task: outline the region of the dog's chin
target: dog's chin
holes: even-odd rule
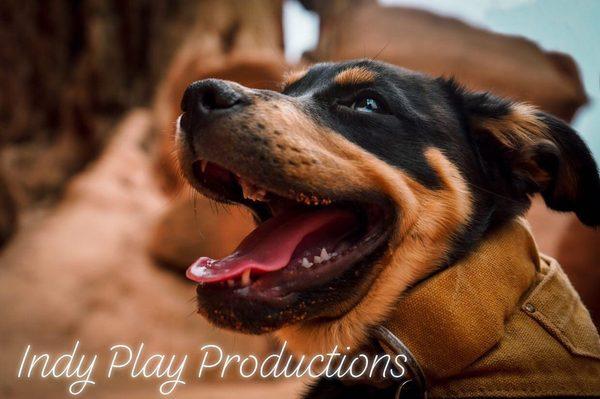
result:
[[[188,178],[196,189],[217,201],[241,204],[249,208],[257,221],[258,227],[246,237],[232,254],[222,259],[199,258],[187,271],[188,278],[199,283],[197,290],[199,312],[217,326],[251,334],[266,333],[295,323],[338,318],[354,306],[366,293],[382,267],[396,221],[396,212],[391,203],[384,201],[365,202],[334,197],[329,192],[327,199],[312,190],[310,195],[294,190],[293,195],[282,186],[274,187],[242,177],[214,163],[196,161],[192,166]],[[377,194],[365,198],[379,198]]]

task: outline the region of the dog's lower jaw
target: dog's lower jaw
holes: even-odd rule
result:
[[[393,187],[388,186],[388,193],[398,206],[400,216],[393,247],[383,260],[380,272],[363,298],[351,309],[339,318],[320,322],[312,321],[303,322],[283,328],[275,334],[278,338],[287,342],[291,350],[305,354],[326,353],[336,346],[341,347],[359,348],[368,342],[370,329],[384,322],[400,297],[409,287],[434,272],[436,268],[443,264],[452,248],[452,238],[462,230],[472,211],[471,199],[467,185],[454,165],[438,149],[429,149],[426,153],[427,159],[438,175],[442,183],[442,188],[435,190],[427,189],[407,176],[387,176],[383,181],[398,183]]]
[[[370,330],[371,328],[384,322],[387,315],[393,306],[386,306],[385,302],[396,302],[383,299],[380,303],[371,292],[378,284],[375,280],[370,290],[354,304],[341,305],[337,311],[342,315],[334,318],[320,318],[316,320],[308,320],[286,326],[278,330],[274,334],[282,342],[287,342],[289,349],[296,353],[310,356],[329,352],[336,347],[346,349],[355,350],[368,343]],[[407,281],[398,285],[398,292],[402,292],[411,284]],[[366,317],[368,313],[369,302],[377,309],[370,318]]]

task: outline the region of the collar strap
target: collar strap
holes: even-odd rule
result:
[[[383,347],[395,354],[403,354],[410,360],[407,365],[414,377],[426,393],[425,377],[436,379],[449,377],[457,374],[495,346],[503,336],[505,323],[517,308],[521,298],[534,281],[536,272],[539,268],[539,254],[526,222],[518,218],[492,232],[468,255],[460,261],[417,285],[402,297],[383,325],[375,329],[376,337]]]
[[[411,397],[422,399],[426,399],[428,395],[427,392],[427,383],[424,372],[414,356],[402,341],[389,330],[385,327],[380,325],[373,329],[373,335],[387,352],[404,355],[406,358],[405,366],[408,373],[407,377],[398,387],[395,397],[401,399],[403,392],[408,390],[412,393]]]

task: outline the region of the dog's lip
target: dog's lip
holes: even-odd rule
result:
[[[242,198],[232,198],[208,187],[203,183],[196,172],[202,169],[203,162],[206,168],[215,165],[228,171],[236,178],[281,197],[303,204],[328,205],[334,202],[355,202],[372,204],[382,207],[389,207],[394,202],[384,193],[374,189],[351,189],[344,192],[337,192],[326,186],[318,187],[308,187],[301,181],[297,179],[287,182],[266,181],[264,177],[257,177],[246,171],[239,170],[235,167],[225,166],[220,162],[204,158],[199,158],[187,163],[188,167],[184,167],[184,175],[193,188],[210,199],[226,204],[237,204],[248,206],[252,203]],[[290,187],[294,183],[294,188]]]
[[[277,271],[263,275],[257,280],[246,286],[229,287],[220,283],[200,283],[197,287],[197,294],[206,297],[218,297],[236,299],[256,305],[263,303],[282,308],[294,303],[304,291],[330,283],[339,278],[344,278],[345,273],[352,273],[366,262],[366,258],[379,251],[384,252],[393,236],[395,222],[392,221],[369,242],[369,247],[359,251],[355,251],[350,254],[355,259],[339,259],[347,264],[340,267],[339,263],[333,262],[329,263],[316,274],[310,274],[311,279],[293,277],[288,279],[289,275],[293,275],[295,271],[286,267]],[[358,299],[362,298],[363,293],[355,298]],[[366,291],[369,287],[363,287]]]
[[[391,236],[391,229],[387,228],[377,233],[370,242],[366,243],[362,242],[358,245],[359,249],[350,250],[348,255],[337,260],[320,266],[318,271],[310,274],[310,279],[294,276],[295,271],[291,269],[285,268],[278,273],[271,273],[266,275],[247,287],[247,291],[242,290],[237,294],[249,298],[258,298],[276,300],[285,302],[294,299],[293,295],[318,286],[326,285],[336,278],[341,278],[346,272],[352,272],[363,259],[388,243]]]
[[[269,191],[280,196],[291,200],[295,199],[295,192],[290,189],[282,189],[278,186],[273,184],[266,185],[260,182],[250,174],[246,172],[239,171],[235,168],[225,167],[218,162],[205,159],[196,159],[191,165],[191,179],[194,187],[204,194],[215,200],[226,203],[234,203],[238,202],[231,198],[234,196],[228,196],[211,189],[201,182],[201,175],[212,168],[218,168],[226,171],[230,173],[234,179],[245,182],[252,185]]]
[[[383,227],[374,235],[376,239],[372,240],[369,244],[351,254],[346,258],[340,257],[337,262],[331,262],[322,268],[315,279],[312,275],[310,279],[294,278],[288,264],[282,269],[261,275],[259,279],[246,286],[228,286],[222,281],[217,283],[200,281],[190,274],[192,267],[188,268],[188,277],[193,280],[199,282],[198,292],[205,294],[218,291],[220,295],[229,295],[282,305],[294,300],[296,293],[327,282],[354,267],[356,263],[389,241],[393,223],[389,223],[388,228]],[[378,193],[370,196],[366,194],[367,202],[362,197],[358,201],[350,196],[343,195],[325,198],[314,195],[306,195],[301,192],[269,185],[267,189],[262,187],[251,177],[242,177],[236,171],[223,168],[219,164],[201,159],[192,162],[192,173],[190,173],[192,186],[211,198],[226,203],[239,203],[250,207],[257,204],[253,201],[242,198],[234,198],[207,187],[206,181],[202,181],[202,173],[215,170],[227,179],[242,179],[248,184],[254,185],[260,190],[265,190],[280,197],[303,204],[317,205],[335,203],[353,203],[361,206],[368,205],[380,209],[388,219],[396,215],[391,201],[383,201]],[[372,198],[378,200],[368,201]]]
[[[241,242],[233,253],[219,260],[201,257],[188,269],[187,278],[201,283],[228,282],[235,283],[235,279],[241,277],[242,286],[251,282],[251,274],[261,274],[274,272],[298,263],[307,268],[329,262],[333,262],[338,255],[334,249],[341,251],[349,246],[339,245],[361,227],[355,212],[343,208],[333,207],[332,208],[308,209],[290,208],[279,213],[260,225]]]

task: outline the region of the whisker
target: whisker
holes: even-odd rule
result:
[[[467,182],[468,185],[472,188],[486,193],[505,200],[515,203],[516,204],[521,202],[519,201],[514,199],[500,194],[492,191],[483,187],[477,185],[471,182]]]
[[[391,42],[392,41],[388,41],[375,55],[375,56],[371,58],[371,61],[375,61],[387,47]]]

